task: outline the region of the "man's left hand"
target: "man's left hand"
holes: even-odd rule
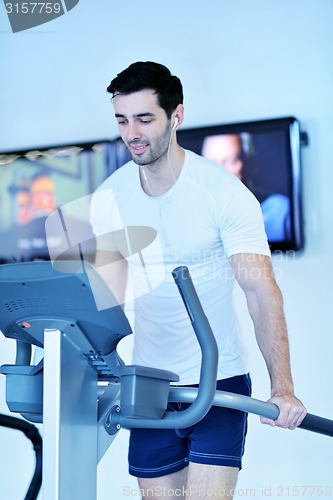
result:
[[[293,396],[287,395],[276,395],[269,399],[267,403],[272,403],[278,406],[280,412],[277,420],[272,420],[264,417],[260,417],[261,422],[264,424],[286,428],[292,430],[299,426],[303,420],[306,415],[307,410],[304,406],[300,400]]]

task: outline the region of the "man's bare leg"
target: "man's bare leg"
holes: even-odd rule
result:
[[[204,498],[217,499],[226,499],[231,500],[236,486],[239,469],[234,467],[227,467],[190,463],[189,466],[178,472],[168,475],[156,478],[142,479],[138,479],[140,488],[144,493],[143,500],[151,500],[166,499],[170,500],[181,499],[200,500]]]
[[[155,478],[138,478],[140,490],[144,493],[142,497],[143,500],[154,500],[167,499],[171,500],[175,499],[179,500],[185,499],[184,493],[186,487],[188,471],[188,467],[176,472],[168,475]]]
[[[216,499],[225,499],[232,500],[237,481],[239,469],[235,467],[219,466],[200,464],[194,463],[190,463],[188,470],[188,475],[185,492],[186,491],[185,499],[198,500],[205,498]]]

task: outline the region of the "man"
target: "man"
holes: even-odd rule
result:
[[[133,287],[136,288],[134,363],[172,370],[179,374],[181,385],[198,384],[201,353],[170,271],[179,265],[188,266],[199,297],[216,337],[219,349],[218,389],[250,395],[250,381],[244,346],[240,339],[231,296],[235,276],[245,293],[249,310],[254,323],[257,340],[266,362],[271,380],[272,401],[280,407],[280,415],[276,422],[262,419],[266,423],[292,429],[300,424],[306,412],[301,402],[295,398],[289,362],[288,342],[280,292],[274,280],[260,207],[255,198],[239,180],[218,165],[180,147],[177,143],[176,132],[184,118],[182,83],[164,66],[151,62],[136,62],[113,79],[108,89],[111,94],[121,136],[134,159],[108,178],[94,196],[92,204],[92,222],[97,239],[96,267],[109,284],[120,303],[124,303],[126,276],[150,272],[148,292],[142,290],[135,277]],[[246,431],[246,416],[243,412],[214,407],[201,422],[189,429],[166,430],[132,429],[129,456],[129,472],[138,478],[144,498],[161,498],[161,491],[168,491],[166,498],[187,498],[203,498],[215,490],[217,498],[231,498],[241,464]],[[134,227],[153,228],[157,238],[146,246],[130,241],[129,229]],[[126,244],[118,235],[127,233]]]

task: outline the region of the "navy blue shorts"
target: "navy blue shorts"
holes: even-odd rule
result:
[[[132,429],[130,438],[129,455],[129,473],[135,477],[144,478],[152,478],[167,475],[178,471],[187,466],[189,462],[204,464],[242,468],[242,457],[244,453],[245,438],[247,430],[247,414],[241,411],[218,407],[212,407],[205,417],[199,422],[193,426],[185,429]],[[251,377],[247,374],[217,381],[217,389],[249,396],[251,395]],[[170,403],[167,409],[172,410],[185,409],[189,404]]]

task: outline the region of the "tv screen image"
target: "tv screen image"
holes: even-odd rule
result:
[[[0,262],[10,262],[27,261],[39,259],[49,259],[49,254],[45,232],[45,219],[59,207],[86,196],[94,192],[103,181],[116,167],[114,160],[114,145],[108,141],[99,142],[60,146],[26,151],[0,153]],[[94,242],[87,216],[76,209],[73,203],[73,213],[69,214],[76,226],[82,228],[82,232],[86,233],[91,245],[90,254],[94,253]],[[53,246],[56,254],[57,246],[61,247],[62,243],[56,236],[48,244]]]

